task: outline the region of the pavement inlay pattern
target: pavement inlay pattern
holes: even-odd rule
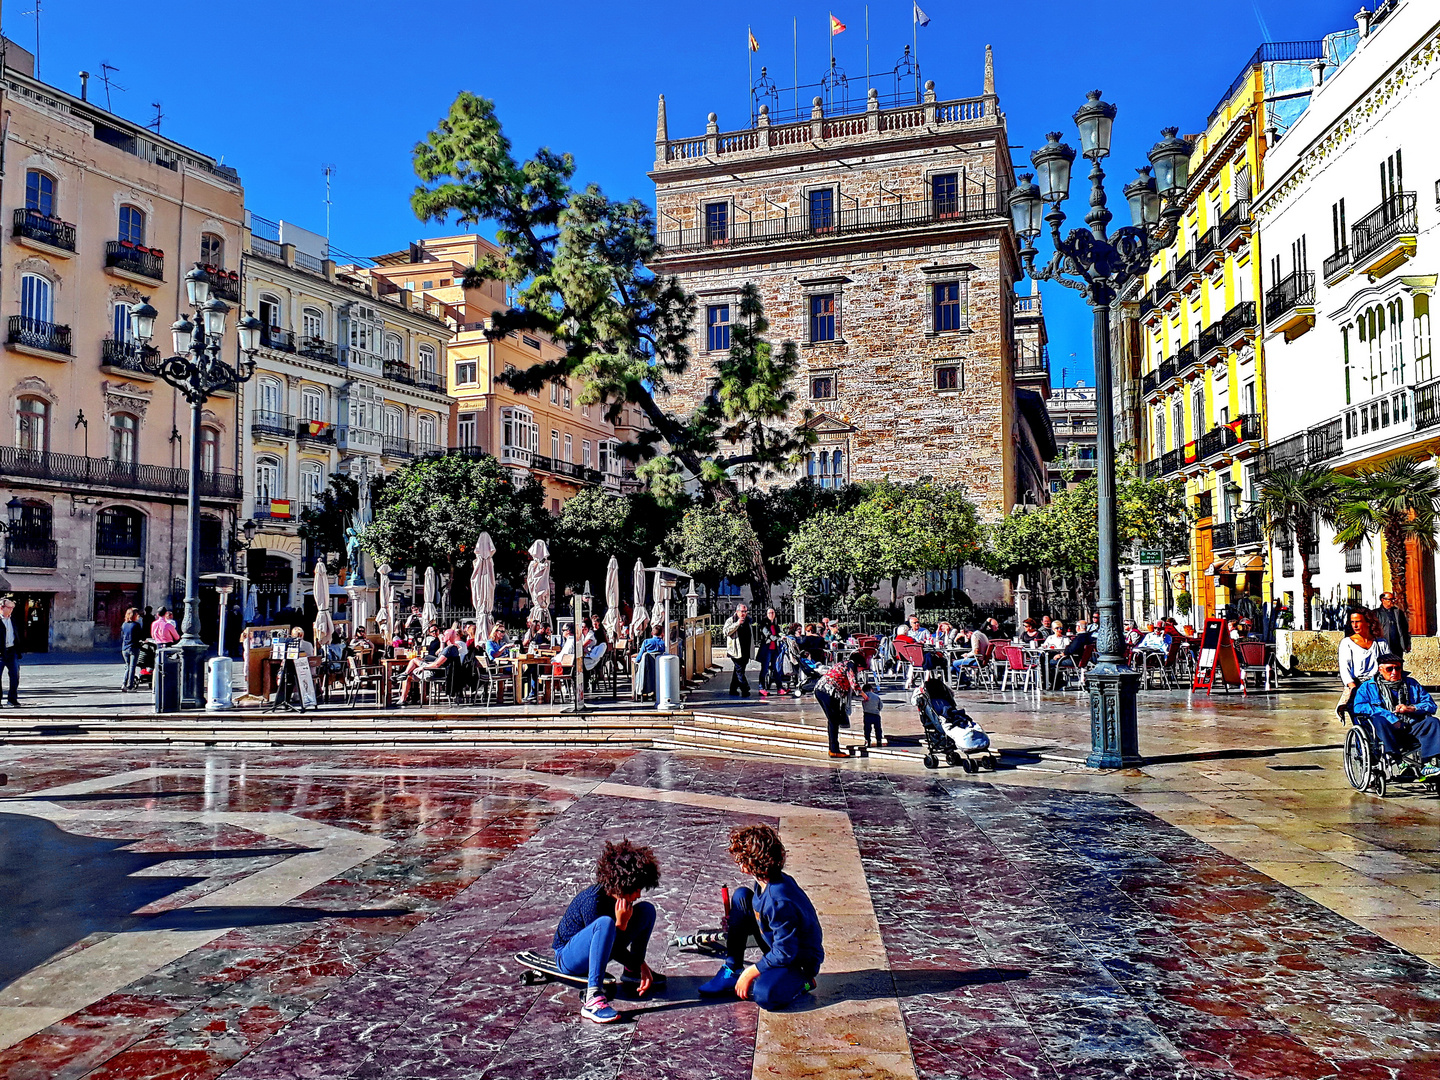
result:
[[[436,1078],[1145,1077],[1426,1078],[1440,1075],[1440,971],[1304,894],[1117,794],[1026,784],[651,752],[587,751],[301,752],[7,753],[11,783],[0,799],[0,926],[14,945],[0,970],[0,1007],[9,1007],[13,1043],[0,1052],[0,1078]],[[817,994],[786,1013],[760,1015],[750,1002],[700,1002],[693,991],[716,962],[666,949],[670,935],[717,923],[720,885],[739,883],[724,851],[730,828],[757,819],[778,824],[826,925],[828,962]],[[651,963],[672,976],[665,1000],[620,1003],[626,1022],[602,1028],[579,1021],[574,988],[521,986],[512,953],[548,943],[561,910],[589,879],[600,842],[626,835],[655,846],[663,867]],[[59,984],[89,987],[83,1003],[55,996]]]

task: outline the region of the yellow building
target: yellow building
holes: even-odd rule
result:
[[[1262,258],[1252,230],[1251,201],[1262,184],[1269,117],[1265,87],[1267,67],[1281,57],[1291,64],[1315,42],[1267,45],[1254,54],[1193,141],[1190,183],[1174,242],[1154,258],[1140,302],[1142,360],[1140,454],[1146,477],[1183,476],[1189,505],[1196,515],[1188,553],[1167,552],[1165,572],[1152,575],[1148,610],[1182,616],[1181,592],[1190,594],[1192,604],[1181,621],[1196,623],[1230,606],[1269,597],[1271,576],[1263,530],[1243,513],[1253,497],[1265,436],[1265,355],[1258,327],[1256,298],[1261,294]]]

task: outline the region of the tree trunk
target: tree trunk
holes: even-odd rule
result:
[[[1295,526],[1295,537],[1301,561],[1302,607],[1301,629],[1307,631],[1311,629],[1311,601],[1315,591],[1312,584],[1312,571],[1308,556],[1308,549],[1311,544],[1309,521],[1302,514]]]
[[[1408,555],[1402,530],[1397,526],[1390,526],[1383,531],[1386,547],[1386,556],[1391,576],[1390,592],[1394,595],[1396,606],[1408,610],[1407,599],[1408,587]]]

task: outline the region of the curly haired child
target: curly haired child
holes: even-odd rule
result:
[[[596,866],[596,883],[578,894],[571,902],[557,928],[552,945],[559,969],[573,976],[587,976],[587,984],[580,1015],[596,1023],[610,1023],[620,1018],[604,993],[605,969],[612,958],[622,964],[620,988],[640,998],[663,985],[664,976],[654,974],[644,959],[657,914],[652,904],[638,899],[642,891],[657,888],[660,878],[659,866],[652,849],[623,840],[619,843],[607,842]]]

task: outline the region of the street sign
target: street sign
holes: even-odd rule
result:
[[[1155,566],[1162,565],[1164,560],[1162,549],[1139,549],[1139,563],[1142,565],[1150,565]]]

